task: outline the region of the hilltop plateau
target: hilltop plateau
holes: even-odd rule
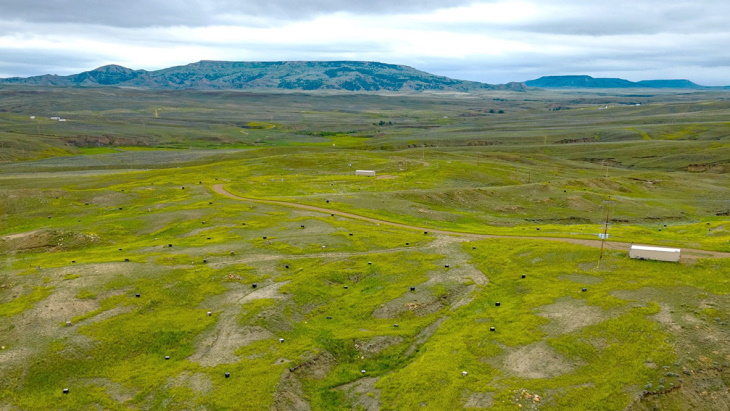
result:
[[[596,78],[585,75],[570,75],[568,76],[544,76],[537,79],[525,81],[525,85],[529,87],[552,88],[607,88],[611,89],[622,88],[643,88],[666,89],[693,89],[695,90],[716,88],[721,89],[727,87],[712,87],[702,86],[688,80],[683,79],[665,80],[646,80],[635,82],[619,78]]]

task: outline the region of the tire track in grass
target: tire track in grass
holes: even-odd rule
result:
[[[342,217],[391,226],[410,230],[427,231],[431,233],[466,237],[476,239],[490,239],[494,238],[536,240],[543,241],[557,241],[597,248],[601,247],[602,240],[595,240],[558,237],[545,237],[523,236],[480,234],[448,230],[444,230],[399,223],[321,207],[277,200],[268,200],[245,197],[231,193],[224,188],[224,184],[214,184],[211,189],[216,193],[235,200],[288,207],[336,215]],[[715,258],[730,258],[730,253],[698,249],[682,248],[682,259]],[[627,251],[632,244],[627,242],[605,241],[603,245],[604,249]]]

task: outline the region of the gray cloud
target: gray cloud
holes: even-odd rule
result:
[[[564,1],[537,1],[537,5],[544,6],[539,15],[532,17],[527,12],[524,21],[513,22],[506,18],[504,22],[497,21],[460,23],[438,22],[433,23],[433,27],[457,32],[506,31],[527,34],[531,33],[573,36],[599,36],[668,33],[706,33],[729,30],[727,17],[730,13],[730,3],[704,0],[671,2],[650,0],[619,0],[598,3],[581,0],[566,0]]]
[[[526,6],[497,15],[460,14],[457,18],[442,18],[445,14],[428,15],[443,8],[468,7],[479,2],[467,0],[444,1],[432,0],[357,0],[344,2],[336,0],[131,0],[115,2],[92,0],[3,0],[0,4],[0,77],[37,75],[47,73],[70,74],[113,63],[151,70],[206,59],[249,60],[374,60],[407,65],[440,75],[494,83],[522,81],[544,75],[575,74],[615,77],[623,76],[630,80],[681,77],[709,85],[730,85],[730,29],[727,25],[730,3],[707,0],[618,0],[595,2],[580,0],[529,0]],[[347,20],[329,33],[322,25],[339,19]],[[498,0],[487,0],[480,3],[496,4]]]
[[[92,57],[83,55],[70,55],[63,52],[50,49],[32,50],[21,50],[0,48],[0,55],[2,58],[0,61],[0,78],[5,77],[24,76],[28,73],[33,73],[33,75],[44,74],[54,74],[65,75],[70,73],[74,73],[87,70],[99,62]]]
[[[89,24],[123,27],[180,26],[201,26],[228,22],[235,16],[246,16],[264,18],[294,20],[310,18],[315,15],[338,12],[347,12],[359,14],[386,14],[416,12],[422,12],[445,7],[444,2],[437,0],[353,0],[349,1],[333,0],[264,0],[136,0],[114,1],[82,0],[4,0],[0,8],[3,19],[35,22]],[[449,7],[470,3],[469,0],[453,0],[448,3]]]

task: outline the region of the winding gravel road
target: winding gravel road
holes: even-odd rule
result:
[[[413,230],[424,231],[435,234],[462,236],[476,239],[505,238],[563,242],[599,248],[601,247],[601,240],[595,240],[555,237],[512,236],[506,235],[499,235],[479,234],[447,230],[436,229],[429,227],[422,227],[383,220],[346,212],[321,207],[276,200],[268,200],[244,197],[231,193],[224,188],[224,184],[216,184],[211,187],[214,192],[229,198],[237,200],[257,203],[275,205],[318,212],[379,224]],[[682,259],[713,258],[730,258],[730,253],[706,250],[682,248]],[[604,249],[628,251],[632,243],[609,241],[604,241]]]

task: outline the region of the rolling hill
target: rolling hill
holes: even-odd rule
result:
[[[135,70],[117,65],[108,65],[89,71],[67,76],[46,75],[23,78],[0,79],[0,84],[15,84],[94,87],[105,86],[132,87],[155,89],[189,89],[210,90],[245,89],[325,90],[374,91],[424,91],[431,90],[454,91],[469,91],[489,89],[523,90],[523,83],[511,83],[504,85],[493,85],[471,81],[457,80],[420,71],[408,66],[372,62],[350,61],[300,61],[254,62],[201,61],[196,63],[153,71]]]
[[[570,75],[566,76],[544,76],[534,80],[525,81],[525,84],[530,87],[549,88],[658,88],[681,89],[706,89],[711,87],[702,86],[687,80],[682,79],[676,80],[646,80],[635,82],[619,78],[596,78],[585,75]]]

